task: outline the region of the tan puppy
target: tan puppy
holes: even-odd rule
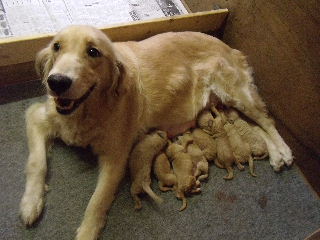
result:
[[[172,169],[168,158],[165,153],[160,153],[156,158],[154,162],[154,172],[158,180],[159,189],[162,191],[168,191],[173,189],[173,186],[177,184],[177,182],[176,175],[174,174]]]
[[[236,110],[230,108],[227,112],[227,117],[229,122],[234,124],[236,128],[238,133],[240,134],[242,139],[250,145],[250,148],[254,159],[263,159],[267,157],[268,155],[268,151],[266,142],[264,140],[257,132],[253,131],[253,127],[249,125],[246,121],[240,118],[239,115]]]
[[[132,183],[130,191],[133,198],[135,202],[135,209],[142,209],[141,201],[138,195],[144,192],[148,194],[152,199],[158,203],[161,203],[163,200],[153,192],[150,186],[151,182],[151,177],[150,177],[153,160],[158,153],[164,148],[167,143],[167,134],[162,131],[156,131],[152,133],[145,136],[141,141],[137,143],[130,155],[129,164],[130,171]]]
[[[177,178],[177,184],[173,187],[176,192],[176,197],[183,201],[181,208],[178,210],[183,211],[187,206],[187,200],[185,194],[199,192],[200,190],[197,186],[196,179],[194,175],[194,166],[190,155],[186,153],[184,147],[176,143],[171,143],[166,150],[167,155],[172,162],[174,172]]]
[[[218,111],[217,111],[215,107],[211,107],[215,113],[217,117],[213,118],[212,114],[208,111],[203,112],[199,117],[198,121],[200,128],[210,135],[215,139],[217,151],[217,157],[214,161],[215,165],[220,168],[225,168],[229,174],[224,177],[224,179],[229,180],[233,179],[234,175],[233,169],[233,165],[236,161],[235,157],[232,150],[227,134],[224,128],[224,124],[225,122]],[[238,165],[239,168],[242,165]]]
[[[242,139],[240,135],[237,131],[235,126],[228,122],[224,125],[229,140],[232,151],[236,159],[236,162],[239,163],[240,169],[241,171],[243,168],[240,163],[249,163],[249,168],[250,174],[255,177],[257,176],[254,172],[253,157],[252,159],[250,145]]]
[[[186,150],[187,154],[189,154],[195,167],[194,177],[195,176],[197,180],[198,181],[200,181],[208,178],[209,166],[204,154],[198,145],[194,143],[192,136],[190,132],[187,132],[178,138],[178,143],[182,145]],[[200,184],[200,182],[197,182],[197,184]]]
[[[211,36],[195,32],[165,33],[137,42],[133,41],[114,43],[101,31],[89,26],[74,26],[61,30],[44,49],[39,52],[36,59],[36,68],[47,90],[48,98],[45,103],[35,104],[27,111],[26,118],[28,144],[30,153],[26,167],[26,184],[20,207],[20,215],[25,225],[32,225],[43,211],[47,168],[46,155],[46,145],[52,138],[59,138],[68,144],[82,147],[89,146],[98,157],[100,170],[96,188],[88,204],[81,224],[77,232],[76,240],[96,240],[105,223],[106,215],[111,206],[126,169],[128,157],[139,133],[147,131],[152,128],[168,131],[170,136],[180,133],[180,129],[187,129],[193,124],[196,117],[210,102],[210,96],[215,95],[224,104],[238,109],[264,129],[274,146],[270,161],[276,171],[285,164],[290,165],[293,161],[291,151],[275,128],[273,121],[268,117],[265,106],[258,94],[253,82],[251,71],[243,54]],[[179,131],[174,131],[178,127]]]
[[[209,133],[204,131],[200,128],[197,128],[192,131],[192,137],[194,141],[194,143],[196,143],[202,151],[208,162],[209,161],[213,161],[217,156],[217,151],[216,142],[213,138]]]

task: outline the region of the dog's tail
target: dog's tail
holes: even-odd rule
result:
[[[163,201],[163,199],[153,192],[153,191],[148,183],[144,182],[142,185],[143,190],[158,204],[161,204]]]

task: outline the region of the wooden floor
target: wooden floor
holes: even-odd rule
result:
[[[260,92],[267,104],[270,111],[276,119],[279,130],[294,151],[296,162],[316,191],[320,194],[320,116],[319,111],[320,101],[320,4],[318,0],[294,1],[285,0],[281,1],[273,0],[264,1],[245,0],[185,0],[192,12],[212,9],[217,6],[229,8],[230,14],[226,26],[223,39],[232,47],[242,51],[248,56],[250,64],[254,67],[254,76]]]

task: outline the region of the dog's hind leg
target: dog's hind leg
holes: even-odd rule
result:
[[[258,177],[257,176],[254,171],[254,165],[252,156],[250,156],[248,160],[249,166],[249,170],[250,174],[254,177]]]
[[[277,149],[281,155],[281,159],[272,159],[270,162],[275,170],[279,170],[283,164],[290,165],[292,164],[293,160],[292,152],[291,151],[278,132],[275,127],[274,121],[269,117],[264,103],[258,94],[256,87],[253,83],[248,83],[240,89],[234,93],[235,95],[233,98],[232,105],[248,117],[254,121],[267,132],[271,139],[274,144],[276,145]]]
[[[130,192],[133,199],[135,203],[134,209],[135,208],[137,210],[141,209],[142,207],[141,199],[139,198],[138,194],[142,193],[143,190],[142,187],[133,182],[131,185]]]
[[[50,127],[47,121],[45,111],[45,104],[38,103],[33,105],[27,110],[26,114],[27,136],[28,137],[29,155],[26,167],[26,183],[25,190],[20,205],[20,214],[24,224],[29,225],[33,224],[37,219],[43,210],[45,189],[46,189],[45,180],[47,171],[46,152],[47,143],[50,133]]]
[[[232,180],[234,178],[234,174],[232,166],[226,166],[226,169],[228,173],[227,175],[223,177],[223,179],[228,180]]]

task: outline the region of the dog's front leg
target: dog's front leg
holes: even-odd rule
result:
[[[97,184],[95,191],[92,196],[85,212],[84,218],[81,225],[78,229],[77,233],[76,240],[93,240],[97,239],[99,234],[101,230],[105,224],[106,214],[110,207],[115,196],[118,186],[124,175],[125,171],[128,154],[123,154],[123,153],[117,157],[113,156],[103,156],[105,155],[99,157],[100,171]]]
[[[50,127],[46,119],[45,106],[46,105],[37,103],[33,105],[27,110],[26,117],[27,132],[29,151],[29,155],[26,167],[26,182],[25,191],[20,204],[20,214],[23,221],[26,225],[30,225],[35,222],[41,213],[44,205],[45,179],[47,170],[46,155],[46,145],[50,132]]]

